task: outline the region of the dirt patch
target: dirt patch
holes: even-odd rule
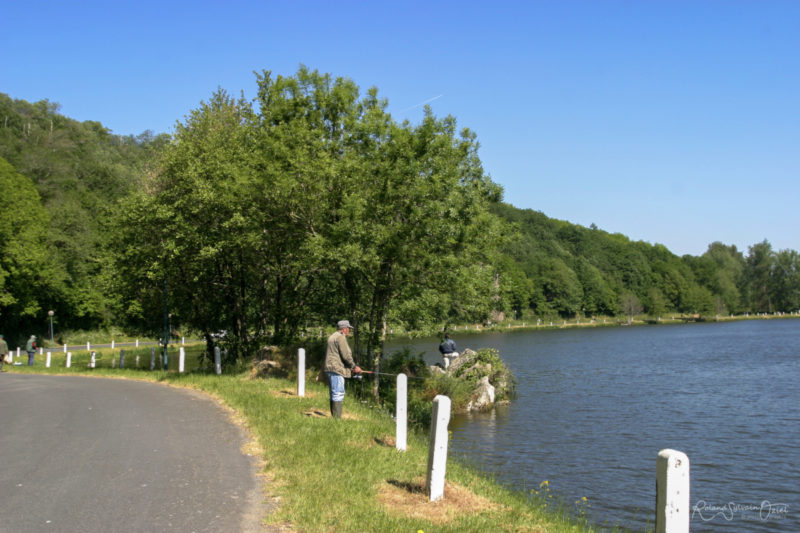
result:
[[[382,437],[376,437],[373,439],[375,444],[382,446],[388,447],[395,448],[397,444],[395,436],[385,435]]]
[[[309,417],[314,418],[331,418],[331,415],[329,411],[324,411],[320,409],[312,409],[304,411],[303,410],[303,414]],[[346,412],[342,414],[342,420],[359,420],[359,418]]]
[[[386,513],[398,515],[425,520],[438,524],[445,524],[460,516],[500,510],[501,506],[483,497],[476,495],[468,489],[454,483],[445,482],[444,498],[435,502],[430,502],[424,486],[424,480],[419,479],[410,482],[395,480],[386,480],[378,489],[378,498]]]
[[[270,395],[274,397],[285,398],[290,397],[299,398],[296,390],[292,389],[283,389],[277,390],[270,391]],[[304,398],[314,398],[318,396],[318,393],[306,391]]]

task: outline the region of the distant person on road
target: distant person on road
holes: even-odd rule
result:
[[[27,342],[26,347],[26,351],[28,355],[28,366],[34,366],[34,358],[36,347],[37,349],[36,343],[36,339],[35,335],[31,335],[31,336]]]
[[[459,356],[459,353],[457,352],[456,343],[451,339],[449,334],[445,334],[444,338],[442,342],[439,346],[439,350],[443,357],[445,370],[449,367],[451,361]]]
[[[9,356],[9,351],[8,346],[2,334],[0,334],[0,372],[6,372],[3,370],[3,366],[5,358]]]
[[[337,331],[328,338],[324,366],[324,370],[327,376],[330,390],[330,408],[332,417],[341,418],[345,392],[344,379],[351,377],[351,373],[361,374],[362,370],[353,360],[352,353],[347,341],[347,335],[349,335],[352,328],[348,320],[342,320],[337,323]]]

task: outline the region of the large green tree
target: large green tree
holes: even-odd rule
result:
[[[65,283],[66,273],[60,264],[56,262],[48,247],[47,231],[49,219],[34,185],[31,180],[17,172],[5,159],[0,158],[0,198],[3,206],[0,210],[0,317],[5,335],[11,344],[22,340],[32,333],[40,333],[47,321],[47,310],[59,311],[65,307]]]

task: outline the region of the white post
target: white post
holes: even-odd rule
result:
[[[179,373],[183,373],[185,369],[185,351],[183,346],[182,345],[179,349]]]
[[[138,354],[136,357],[136,363],[135,363],[137,370],[139,367],[140,361],[140,357]]]
[[[655,533],[688,533],[690,522],[690,466],[688,457],[682,452],[670,449],[664,449],[659,452],[657,460],[656,509]]]
[[[399,451],[406,451],[407,445],[407,377],[403,372],[397,375],[396,416],[396,449]]]
[[[66,342],[63,346],[63,352],[66,353],[67,353],[67,346]]]
[[[88,342],[87,340],[87,346],[86,344],[87,348],[86,347],[87,351],[91,351],[90,344],[89,340]]]
[[[40,355],[43,355],[44,351],[43,353],[43,347],[40,347]]]
[[[298,397],[305,397],[305,355],[305,348],[298,348],[298,362],[297,393]]]
[[[181,344],[184,345],[185,345],[185,337],[182,337],[182,339]]]
[[[115,341],[113,338],[111,341],[111,349],[113,350],[115,347]]]
[[[137,349],[139,346],[139,340],[138,337],[135,341],[135,345]]]
[[[450,419],[451,401],[448,396],[437,395],[433,401],[428,460],[426,480],[426,489],[429,494],[429,501],[436,501],[442,499],[444,495],[444,489],[446,468],[448,437],[448,424]]]
[[[70,368],[71,366],[71,352],[67,352],[66,363],[66,368]]]
[[[89,366],[89,368],[93,368],[92,369],[96,368],[96,352],[91,352],[91,356]]]
[[[16,357],[19,358],[20,356],[20,348],[18,345],[16,352]]]
[[[51,364],[51,352],[48,351],[47,353],[46,362],[46,368],[50,368]]]
[[[217,375],[221,375],[222,371],[221,366],[221,352],[219,347],[215,347],[214,349],[215,367],[215,372]]]

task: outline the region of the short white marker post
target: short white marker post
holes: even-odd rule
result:
[[[66,353],[67,353],[67,344],[64,344],[63,347],[63,352]]]
[[[138,348],[139,346],[139,341],[138,337],[135,341],[135,347]]]
[[[216,375],[221,375],[222,371],[221,366],[221,352],[219,347],[215,347],[214,349],[215,367],[215,371]]]
[[[444,489],[446,468],[448,437],[448,424],[450,419],[451,401],[447,396],[437,395],[433,401],[428,460],[426,480],[426,489],[429,494],[429,501],[436,501],[442,499],[444,495]]]
[[[96,368],[96,352],[91,352],[91,356],[89,366],[89,368],[93,369]]]
[[[40,355],[43,355],[44,351],[43,353],[43,347],[40,347]]]
[[[136,355],[135,365],[138,370],[140,363],[140,356],[138,355]]]
[[[688,457],[682,452],[670,449],[664,449],[659,452],[657,460],[656,509],[655,533],[688,533],[690,529],[690,466]]]
[[[16,357],[19,358],[20,356],[20,348],[18,345],[16,352]]]
[[[297,393],[298,397],[305,397],[305,357],[306,353],[304,348],[298,348],[298,366],[297,389]]]
[[[403,373],[397,374],[396,383],[397,394],[396,397],[396,449],[399,451],[406,451],[407,443],[407,376]]]
[[[181,344],[184,345],[185,345],[185,337],[182,337],[182,339]]]
[[[115,340],[112,339],[111,344],[111,349],[113,350],[115,347]]]
[[[71,366],[71,356],[72,356],[71,352],[67,352],[66,363],[66,368],[70,368]]]
[[[182,345],[179,349],[179,369],[178,367],[179,373],[183,373],[185,370],[185,351],[183,346]]]
[[[51,352],[48,351],[47,353],[46,362],[46,368],[50,368],[51,364]]]

